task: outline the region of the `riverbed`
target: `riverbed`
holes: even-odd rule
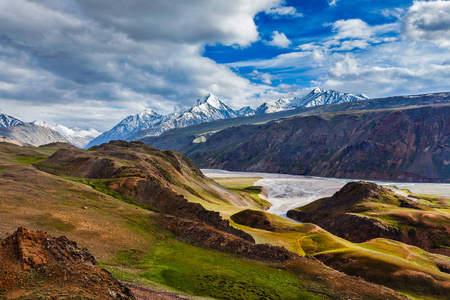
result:
[[[265,192],[266,198],[272,205],[268,212],[285,217],[288,210],[305,205],[323,197],[330,197],[347,183],[353,181],[360,181],[353,179],[343,179],[327,178],[308,176],[267,173],[247,172],[235,172],[213,169],[202,169],[201,171],[207,176],[211,178],[236,177],[256,177],[263,178],[254,183],[255,186],[262,186]],[[432,183],[407,183],[370,181],[377,184],[401,190],[409,190],[411,193],[432,195],[450,198],[450,184]]]

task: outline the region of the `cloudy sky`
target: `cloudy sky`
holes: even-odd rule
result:
[[[316,86],[351,93],[363,93],[371,97],[446,91],[450,91],[450,1],[415,1],[397,0],[383,1],[359,0],[117,0],[0,0],[0,111],[26,121],[38,119],[70,126],[107,130],[126,116],[150,108],[163,114],[191,105],[198,99],[212,92],[233,108],[249,105],[255,107],[264,101],[304,95],[309,89]]]

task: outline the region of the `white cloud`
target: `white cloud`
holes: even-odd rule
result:
[[[276,47],[283,48],[287,48],[291,45],[291,41],[286,37],[284,33],[279,33],[278,31],[274,31],[272,35],[272,40],[268,42],[268,44]]]
[[[152,108],[162,113],[169,113],[175,107],[192,105],[197,98],[211,91],[229,102],[231,106],[238,107],[241,99],[270,90],[265,84],[256,84],[238,75],[228,67],[202,56],[205,44],[217,44],[247,46],[259,39],[259,33],[253,19],[257,13],[280,7],[284,1],[278,0],[232,0],[228,1],[200,0],[194,4],[188,1],[164,0],[142,1],[138,0],[118,1],[113,4],[106,0],[1,0],[0,5],[0,105],[7,113],[27,121],[38,119],[66,125],[70,122],[83,123],[86,128],[94,124],[97,129],[103,130],[108,129],[126,115],[137,113],[144,108]]]
[[[336,6],[338,1],[339,0],[328,0],[329,7],[330,6]]]
[[[444,49],[440,49],[430,44],[421,44],[405,41],[396,42],[377,46],[364,53],[342,54],[334,54],[332,63],[327,67],[328,71],[315,84],[332,89],[355,93],[364,93],[370,96],[378,97],[405,94],[414,94],[448,90],[447,83],[450,79],[450,53]]]
[[[283,6],[281,7],[272,8],[270,9],[265,11],[265,13],[271,16],[276,19],[276,18],[285,17],[294,18],[303,17],[302,13],[297,12],[296,8],[291,6]]]
[[[403,17],[406,12],[404,9],[400,8],[387,8],[380,11],[380,12],[384,17],[388,18],[392,18],[399,19]]]
[[[335,39],[339,39],[354,38],[363,39],[368,38],[373,35],[373,31],[371,27],[365,22],[359,19],[349,19],[347,20],[339,20],[332,24],[333,31],[336,32]]]
[[[249,76],[266,84],[272,84],[272,79],[273,81],[274,76],[269,73],[262,72],[256,71],[258,70],[253,70],[253,72],[249,74]]]
[[[421,41],[430,41],[442,47],[450,47],[450,1],[415,1],[413,5],[411,6],[403,20],[403,33],[405,37]]]

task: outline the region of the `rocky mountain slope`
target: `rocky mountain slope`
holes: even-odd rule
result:
[[[49,128],[29,123],[24,123],[4,128],[0,128],[0,135],[7,138],[16,140],[20,142],[37,146],[51,143],[56,142],[62,142],[64,143],[68,141],[64,136],[57,132]]]
[[[327,177],[432,182],[450,182],[450,118],[450,104],[444,104],[411,108],[333,113],[294,117],[259,125],[244,125],[232,127],[218,132],[211,136],[203,143],[192,145],[183,151],[201,167],[231,170],[269,172],[320,176]]]
[[[102,133],[92,128],[88,130],[84,130],[76,127],[74,128],[69,128],[63,125],[57,124],[53,124],[43,121],[34,121],[30,123],[36,125],[37,125],[49,128],[59,133],[65,137],[71,144],[76,146],[80,148],[84,148],[89,142],[101,134]]]
[[[347,184],[330,198],[321,199],[298,209],[288,211],[287,215],[291,218],[304,222],[313,223],[339,236],[354,242],[364,242],[376,238],[386,238],[417,246],[425,250],[450,256],[450,215],[446,212],[450,207],[445,201],[437,202],[422,200],[400,196],[385,188],[372,183],[364,182],[352,182]]]

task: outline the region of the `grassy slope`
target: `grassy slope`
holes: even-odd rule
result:
[[[45,231],[55,236],[64,235],[90,250],[97,258],[102,266],[106,267],[121,279],[137,282],[155,288],[164,289],[168,287],[187,293],[220,298],[235,295],[248,299],[272,298],[279,299],[314,299],[314,295],[306,290],[304,282],[291,272],[279,270],[276,264],[262,263],[215,251],[202,249],[182,243],[151,221],[152,212],[124,202],[97,191],[86,185],[42,172],[26,163],[37,160],[57,149],[14,148],[0,145],[0,188],[2,192],[0,199],[0,231],[3,237],[12,232],[19,226],[24,226],[30,229]],[[28,156],[17,159],[11,152],[21,152],[19,156]]]
[[[347,273],[351,273],[377,283],[386,285],[412,297],[422,298],[429,296],[429,291],[421,292],[407,282],[402,286],[395,281],[389,282],[398,276],[394,273],[404,271],[421,273],[442,283],[450,283],[450,275],[440,271],[435,262],[443,259],[449,265],[450,257],[429,253],[419,248],[391,240],[381,239],[372,240],[361,244],[353,243],[338,237],[312,224],[297,224],[280,218],[277,228],[284,228],[284,230],[273,232],[240,225],[234,223],[233,225],[252,234],[258,243],[270,243],[282,246],[301,255],[307,255],[332,254],[333,259],[346,259],[355,261],[361,273],[353,272],[349,270],[341,270]],[[444,299],[446,297],[433,295],[435,299]],[[276,221],[276,216],[271,218]]]
[[[450,246],[448,238],[448,226],[450,223],[450,207],[449,203],[450,199],[439,197],[423,195],[413,195],[405,200],[416,207],[405,207],[402,201],[403,197],[389,192],[380,191],[376,198],[368,198],[356,203],[331,209],[333,212],[345,214],[355,214],[379,220],[396,228],[403,229],[408,229],[410,228],[424,230],[434,230],[433,237],[439,247],[447,248]],[[323,211],[321,206],[330,201],[327,197],[311,203],[305,206],[297,208],[297,210],[308,212]]]
[[[0,220],[9,220],[0,224],[1,233],[11,232],[19,226],[24,226],[34,230],[42,230],[56,236],[65,235],[87,248],[98,258],[102,266],[106,267],[119,278],[159,289],[173,289],[197,295],[224,298],[234,295],[247,299],[273,298],[286,299],[313,299],[314,295],[327,294],[327,283],[317,283],[311,274],[318,271],[316,264],[312,270],[290,270],[279,264],[262,263],[215,251],[202,249],[180,242],[156,225],[151,219],[153,213],[95,190],[84,184],[41,172],[28,164],[37,162],[57,149],[51,148],[18,148],[2,145],[0,153],[0,187],[2,194],[0,201]],[[311,224],[295,224],[271,215],[271,220],[277,223],[278,232],[274,233],[236,225],[252,234],[258,241],[281,245],[297,253],[312,255],[319,253],[337,252],[354,257],[359,256],[381,262],[380,267],[389,263],[406,264],[408,268],[422,269],[431,274],[437,271],[432,267],[431,258],[421,254],[411,262],[401,257],[411,254],[407,251],[396,255],[383,249],[382,243],[356,245],[339,238]],[[219,203],[205,202],[208,208],[222,209],[222,215],[227,216],[242,209]],[[228,182],[238,193],[255,192],[247,188],[251,180]],[[309,292],[314,285],[314,293]]]
[[[216,182],[222,186],[242,196],[250,199],[258,204],[259,208],[268,209],[271,205],[271,203],[264,199],[259,196],[263,193],[262,186],[254,186],[254,183],[263,178],[259,177],[224,177],[220,178],[211,178]]]
[[[418,288],[413,287],[413,280],[405,275],[414,274],[422,274],[421,276],[429,277],[441,284],[450,288],[450,274],[441,272],[436,263],[441,262],[450,265],[450,257],[430,253],[419,248],[395,241],[380,238],[361,243],[353,243],[332,234],[315,225],[307,223],[298,224],[271,214],[265,213],[268,219],[276,228],[275,232],[268,231],[232,223],[236,227],[250,233],[258,243],[270,243],[282,246],[301,255],[327,255],[333,258],[329,260],[349,260],[355,262],[357,270],[350,266],[342,270],[347,273],[365,278],[370,281],[386,285],[411,297],[435,299],[445,299],[445,294],[430,295],[430,290],[422,291]],[[383,206],[384,212],[389,211],[390,207]],[[437,202],[442,204],[442,198]],[[405,283],[399,281],[410,281]]]

